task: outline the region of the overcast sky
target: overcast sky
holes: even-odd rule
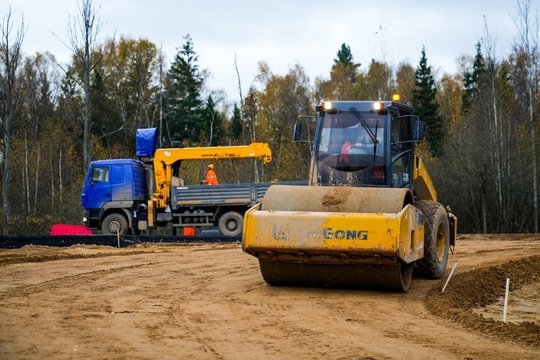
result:
[[[439,75],[458,71],[458,59],[463,55],[475,55],[475,44],[485,36],[484,16],[490,34],[495,44],[495,55],[501,57],[509,54],[517,33],[514,21],[517,11],[517,0],[427,0],[363,1],[275,0],[271,1],[225,0],[190,1],[184,0],[94,0],[98,18],[103,24],[100,39],[121,35],[133,38],[146,38],[162,48],[169,63],[173,59],[186,34],[191,35],[201,68],[207,69],[212,75],[208,86],[225,90],[231,101],[238,101],[238,89],[234,61],[236,55],[244,96],[256,73],[258,61],[266,61],[273,73],[283,75],[298,62],[312,81],[317,77],[327,78],[337,52],[344,41],[350,46],[355,62],[360,62],[364,71],[372,58],[385,61],[394,66],[404,61],[416,67],[419,61],[421,49],[425,46],[429,64]],[[25,54],[30,55],[38,51],[49,51],[62,61],[69,61],[70,52],[57,37],[68,43],[68,20],[79,15],[78,0],[1,0],[0,13],[3,19],[11,5],[13,19],[18,26],[22,13],[28,29],[22,46]],[[537,14],[540,0],[533,0],[533,10]]]

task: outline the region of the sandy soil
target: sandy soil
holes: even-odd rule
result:
[[[438,281],[415,279],[407,293],[315,288],[271,287],[262,280],[256,259],[242,252],[239,244],[206,245],[146,245],[120,249],[98,246],[74,246],[69,248],[27,247],[15,250],[0,250],[0,359],[262,359],[536,359],[540,358],[540,325],[534,322],[506,323],[479,316],[473,310],[493,304],[504,292],[504,277],[514,278],[512,290],[533,288],[540,280],[540,236],[502,236],[461,236],[449,263],[449,269],[457,262],[457,271],[443,295],[440,291],[446,279]],[[536,312],[540,304],[537,296],[529,305]]]

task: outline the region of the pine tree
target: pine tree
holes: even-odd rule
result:
[[[418,66],[416,70],[416,75],[415,88],[412,94],[411,102],[415,110],[416,115],[418,115],[421,120],[425,121],[426,127],[426,138],[428,142],[430,150],[433,156],[440,157],[443,153],[444,129],[440,113],[438,104],[436,100],[436,90],[435,81],[431,71],[431,66],[427,66],[427,59],[424,47],[423,49],[421,58]]]
[[[215,103],[212,97],[213,96],[209,96],[206,103],[205,107],[202,112],[201,117],[204,122],[204,129],[201,133],[206,134],[206,146],[216,146],[219,144],[223,134],[221,115],[215,108]]]
[[[334,64],[347,64],[351,65],[354,63],[352,62],[353,58],[350,47],[345,43],[342,43],[341,48],[337,53],[337,57],[338,58],[334,59]]]
[[[230,132],[231,138],[234,140],[239,140],[243,132],[242,126],[241,111],[238,107],[236,103],[234,105],[232,119],[231,117]]]
[[[198,141],[202,130],[204,129],[204,121],[201,117],[201,111],[203,107],[203,102],[201,98],[201,89],[204,80],[197,63],[198,57],[193,48],[193,43],[190,35],[184,36],[184,44],[177,54],[168,73],[169,81],[169,87],[166,95],[169,108],[169,116],[167,117],[169,133],[173,140],[179,140],[185,143],[194,143]]]
[[[479,41],[476,45],[476,55],[474,60],[472,72],[468,70],[464,73],[463,78],[462,111],[464,114],[468,112],[472,103],[478,92],[479,84],[481,77],[485,74],[486,70],[486,64],[481,51],[481,45]]]
[[[327,88],[326,92],[329,92],[324,95],[337,100],[341,99],[352,98],[353,86],[356,82],[360,63],[353,63],[353,58],[350,47],[347,44],[343,43],[338,51],[331,70],[331,80],[322,86]]]

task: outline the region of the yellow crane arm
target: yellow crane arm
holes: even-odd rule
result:
[[[187,160],[206,159],[210,160],[219,159],[258,158],[260,158],[265,164],[271,162],[272,158],[271,151],[267,143],[252,143],[248,145],[234,146],[198,147],[157,149],[154,155],[154,164],[158,162],[163,164],[170,165],[180,160]]]
[[[153,162],[155,182],[155,192],[149,202],[149,206],[157,208],[165,208],[168,204],[170,196],[172,173],[172,165],[179,161],[188,160],[208,160],[229,159],[252,158],[257,158],[266,164],[272,161],[272,155],[270,147],[267,143],[252,143],[248,145],[234,146],[198,147],[157,149],[155,152]]]

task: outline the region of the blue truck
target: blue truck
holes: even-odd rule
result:
[[[243,217],[246,210],[261,201],[266,191],[273,183],[251,183],[185,186],[181,177],[181,162],[187,160],[208,160],[213,162],[220,159],[257,158],[266,163],[271,162],[271,150],[266,143],[255,143],[245,146],[232,146],[175,148],[157,149],[158,134],[157,128],[136,130],[136,151],[138,159],[113,159],[92,161],[89,165],[81,194],[81,203],[84,210],[82,223],[89,229],[101,230],[102,234],[139,234],[145,231],[171,224],[173,236],[179,229],[215,227],[225,236],[240,236],[242,231]]]

